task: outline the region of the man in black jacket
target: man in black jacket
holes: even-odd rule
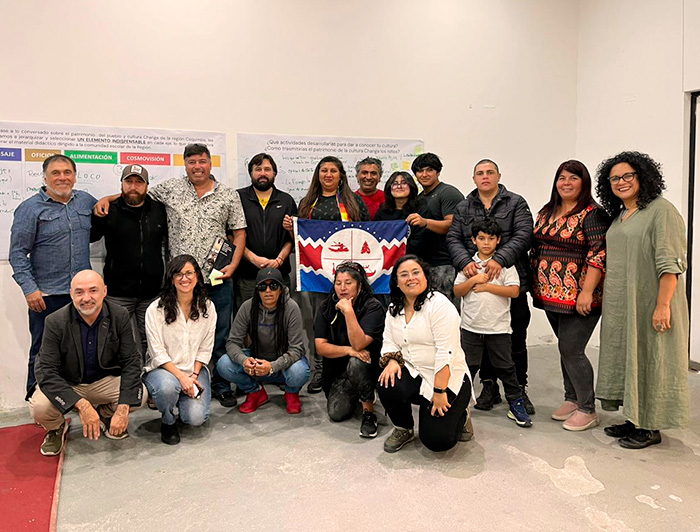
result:
[[[135,345],[128,312],[121,307],[104,301],[107,289],[99,274],[91,270],[84,270],[75,275],[71,283],[72,303],[47,316],[42,344],[35,365],[38,388],[30,399],[30,411],[35,422],[43,426],[48,431],[40,450],[43,455],[52,456],[60,453],[69,426],[63,415],[75,407],[79,414],[84,436],[95,440],[99,438],[101,428],[109,439],[122,439],[128,436],[127,428],[130,409],[142,405],[146,397],[145,389],[141,382],[141,358]]]
[[[277,173],[277,166],[273,158],[265,153],[260,153],[252,157],[248,165],[248,171],[251,178],[251,185],[238,190],[245,215],[247,227],[247,235],[243,258],[236,272],[235,300],[238,307],[253,295],[257,273],[263,268],[272,268],[279,269],[286,285],[290,285],[289,276],[291,268],[289,258],[293,245],[292,235],[282,227],[284,215],[297,216],[297,206],[291,195],[276,188],[274,184]]]
[[[447,235],[447,245],[455,268],[470,277],[479,272],[473,258],[477,250],[471,239],[471,226],[476,219],[492,217],[502,229],[501,242],[493,257],[486,265],[484,271],[492,279],[498,276],[502,268],[515,266],[520,278],[520,296],[511,300],[512,356],[518,380],[523,392],[523,397],[528,414],[535,414],[534,407],[525,393],[528,366],[526,338],[531,315],[527,299],[527,291],[532,287],[528,256],[533,228],[532,214],[525,199],[519,195],[509,191],[499,183],[501,176],[497,164],[489,159],[483,159],[476,164],[473,177],[476,187],[457,207],[452,224]],[[480,371],[480,377],[483,387],[475,408],[488,410],[501,401],[493,370],[485,356]]]
[[[104,271],[104,278],[109,291],[108,301],[123,306],[132,315],[136,314],[136,322],[141,342],[141,355],[145,360],[147,345],[145,330],[145,311],[158,294],[164,277],[164,247],[167,243],[167,219],[164,205],[148,196],[149,175],[147,169],[134,163],[123,168],[121,180],[121,196],[111,203],[108,214],[103,217],[92,215],[91,241],[95,242],[104,236],[106,252]]]

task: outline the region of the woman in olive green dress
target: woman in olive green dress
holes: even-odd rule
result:
[[[604,410],[616,410],[622,405],[626,422],[605,428],[605,434],[618,438],[622,448],[641,449],[661,442],[660,429],[680,428],[689,421],[688,364],[688,309],[682,275],[687,268],[686,234],[683,220],[674,206],[660,195],[665,188],[659,165],[647,155],[636,152],[624,152],[601,163],[597,172],[597,193],[603,206],[614,219],[607,233],[607,265],[604,289],[601,328],[601,341],[596,395]]]

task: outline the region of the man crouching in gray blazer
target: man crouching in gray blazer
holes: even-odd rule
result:
[[[72,279],[70,291],[72,303],[47,316],[41,348],[35,366],[38,388],[30,399],[30,412],[35,422],[43,426],[48,431],[40,450],[43,455],[50,456],[59,454],[63,446],[68,427],[64,414],[74,408],[78,411],[83,428],[83,436],[97,441],[102,429],[108,439],[122,439],[127,437],[129,411],[145,404],[146,392],[141,382],[141,358],[134,340],[128,312],[123,308],[105,301],[107,289],[101,276],[92,270],[82,270]]]

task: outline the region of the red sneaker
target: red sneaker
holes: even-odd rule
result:
[[[243,403],[239,408],[239,411],[244,414],[248,414],[253,412],[259,408],[259,407],[268,402],[268,395],[266,391],[262,385],[260,390],[251,393],[247,395],[246,399]]]
[[[298,393],[293,393],[285,392],[284,397],[286,404],[286,410],[288,414],[297,414],[301,413],[301,405],[300,398]]]

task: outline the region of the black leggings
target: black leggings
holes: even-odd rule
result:
[[[380,400],[392,422],[397,427],[407,429],[413,428],[414,422],[411,404],[419,404],[419,437],[424,446],[434,452],[446,451],[457,445],[467,419],[467,408],[471,394],[471,387],[469,379],[466,375],[458,394],[454,394],[451,390],[447,390],[448,401],[451,406],[444,416],[431,416],[431,402],[420,395],[421,377],[413,378],[405,367],[401,379],[396,379],[394,387],[378,386]]]

